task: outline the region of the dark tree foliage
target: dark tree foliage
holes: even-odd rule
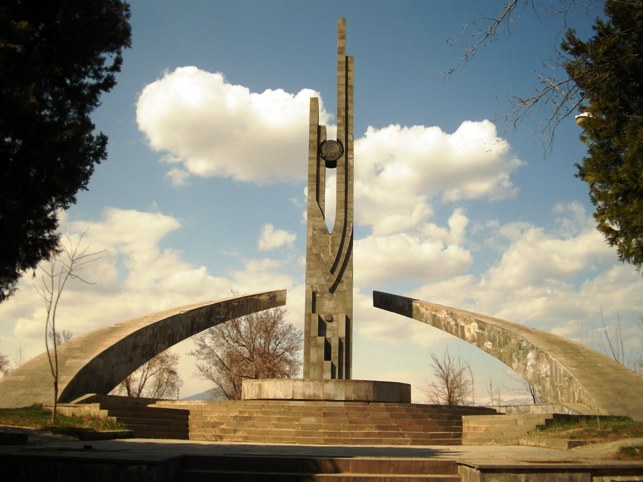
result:
[[[595,208],[594,216],[598,227],[611,246],[615,246],[621,260],[632,264],[640,270],[643,262],[643,20],[643,0],[630,0],[626,1],[608,0],[605,4],[605,20],[597,19],[594,25],[595,36],[586,42],[579,39],[572,29],[567,34],[561,48],[571,56],[565,67],[570,76],[580,89],[585,104],[582,108],[586,114],[581,118],[583,130],[582,139],[588,146],[588,155],[577,165],[579,178],[588,184],[590,196]]]
[[[0,303],[12,293],[22,272],[31,269],[57,249],[59,239],[56,212],[73,204],[79,189],[85,189],[95,166],[106,158],[107,137],[101,133],[95,133],[89,114],[100,104],[100,96],[114,87],[116,73],[120,71],[123,49],[130,46],[129,6],[120,0],[3,0],[0,4]]]

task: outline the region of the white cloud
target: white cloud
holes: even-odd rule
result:
[[[424,281],[442,279],[464,272],[473,259],[467,250],[456,244],[444,244],[438,240],[402,234],[396,234],[388,236],[371,236],[355,242],[355,275],[360,284],[364,286],[375,286],[382,283],[393,283],[405,281]]]
[[[137,102],[137,120],[140,130],[145,133],[152,149],[166,153],[163,160],[173,166],[167,175],[175,185],[185,183],[188,175],[203,177],[218,176],[259,183],[277,180],[305,180],[309,105],[310,96],[320,97],[318,93],[306,88],[294,95],[280,89],[254,93],[245,87],[228,83],[222,73],[209,73],[194,67],[180,67],[145,87]],[[328,117],[320,100],[322,123],[327,123]]]
[[[179,168],[172,168],[166,173],[165,177],[170,180],[171,184],[174,186],[183,186],[187,184],[190,176],[189,172],[183,169]]]
[[[518,286],[526,286],[551,280],[568,281],[580,275],[597,270],[598,266],[614,259],[614,251],[609,248],[600,234],[593,226],[590,219],[577,204],[572,204],[566,209],[558,204],[553,211],[558,215],[556,223],[560,228],[554,232],[547,232],[544,228],[523,223],[517,226],[511,224],[500,231],[512,242],[504,252],[499,263],[487,273],[484,280],[485,288],[492,290],[501,290]]]
[[[261,234],[258,243],[258,248],[260,251],[264,251],[276,249],[283,247],[291,247],[296,239],[296,235],[280,229],[275,229],[272,224],[264,224],[261,229]]]
[[[446,228],[438,226],[432,223],[426,224],[423,228],[423,234],[427,237],[445,242],[463,245],[467,242],[466,234],[466,230],[469,224],[469,220],[462,208],[456,208],[448,220]]]
[[[302,180],[306,179],[309,98],[320,94],[310,89],[303,89],[294,95],[280,89],[254,93],[244,86],[227,83],[222,73],[209,73],[193,67],[183,67],[167,73],[160,79],[146,86],[137,102],[137,122],[153,149],[164,153],[163,160],[172,166],[166,176],[176,185],[186,184],[189,175],[204,177],[217,176],[258,183],[289,179]],[[357,219],[378,229],[383,234],[402,231],[426,220],[432,212],[427,200],[433,196],[448,201],[477,198],[494,200],[514,196],[517,190],[508,177],[523,163],[510,153],[509,142],[498,137],[495,126],[487,120],[479,122],[465,121],[453,134],[446,133],[437,127],[391,125],[382,129],[370,128],[355,144]],[[320,124],[328,124],[329,116],[321,104]],[[334,126],[329,126],[329,135],[333,136]]]
[[[409,318],[385,311],[373,308],[372,293],[365,294],[357,290],[354,294],[354,308],[355,328],[358,337],[372,341],[382,341],[396,345],[410,342],[424,348],[434,346],[449,340],[453,336]]]
[[[234,291],[246,293],[287,288],[293,284],[291,278],[280,273],[282,262],[268,259],[247,260],[240,269],[222,276],[211,273],[205,266],[196,266],[183,259],[181,252],[171,249],[161,249],[159,245],[167,235],[182,226],[177,219],[159,212],[146,212],[110,208],[105,210],[103,218],[98,221],[66,220],[66,229],[73,241],[83,232],[90,251],[102,251],[101,258],[83,268],[82,277],[95,284],[89,285],[73,282],[65,289],[59,311],[59,329],[69,329],[76,335],[104,326],[161,310],[205,300],[227,297]],[[38,277],[33,281],[28,273],[21,279],[18,292],[0,306],[0,318],[2,329],[0,337],[3,341],[19,340],[28,359],[44,349],[41,342],[44,314],[41,301],[34,287],[38,282]]]
[[[591,218],[578,204],[554,206],[554,228],[550,230],[526,223],[502,225],[498,228],[508,243],[496,263],[480,276],[467,274],[426,284],[412,291],[411,296],[433,302],[468,309],[519,323],[523,323],[564,334],[575,334],[580,342],[581,326],[595,324],[600,321],[600,314],[603,310],[606,317],[615,319],[619,316],[624,322],[636,323],[643,312],[643,282],[631,266],[616,264],[616,256],[593,225]]]
[[[509,179],[509,175],[523,164],[511,153],[508,141],[498,137],[495,125],[489,121],[485,120],[480,122],[466,121],[452,134],[445,133],[438,127],[413,126],[409,127],[393,125],[380,129],[369,127],[364,136],[356,141],[356,178],[360,184],[365,196],[377,196],[392,192],[407,192],[415,195],[438,196],[447,201],[476,198],[499,199],[515,196],[516,190]]]
[[[292,285],[292,280],[289,276],[279,273],[283,266],[283,262],[278,260],[267,258],[262,259],[253,259],[246,262],[241,270],[233,271],[231,274],[236,286],[235,290],[241,293],[252,293],[280,289],[289,289]]]

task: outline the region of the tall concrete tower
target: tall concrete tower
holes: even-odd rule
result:
[[[337,139],[328,139],[326,126],[319,124],[319,103],[317,98],[310,98],[308,174],[305,318],[304,359],[304,379],[351,379],[353,316],[353,264],[352,260],[353,226],[353,58],[346,55],[346,21],[341,17],[338,21],[337,62]],[[336,213],[333,227],[330,233],[326,223],[325,190],[327,169],[336,169]]]

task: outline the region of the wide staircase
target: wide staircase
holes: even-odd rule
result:
[[[176,482],[187,482],[244,481],[252,482],[279,481],[314,481],[319,482],[334,481],[358,481],[362,482],[391,480],[413,482],[417,481],[440,482],[455,482],[461,480],[456,462],[452,460],[438,459],[353,457],[339,458],[245,456],[241,457],[225,456],[187,456],[182,458],[181,468]]]
[[[251,400],[245,401],[203,403],[190,405],[159,403],[156,407],[179,407],[190,410],[190,440],[230,442],[341,445],[460,445],[462,441],[462,416],[466,415],[495,413],[491,409],[472,407],[453,407],[396,403],[289,401],[268,401]]]
[[[116,419],[132,432],[133,437],[138,438],[177,439],[189,440],[189,411],[184,409],[149,406],[142,403],[127,403],[112,396],[112,400],[99,402],[100,410],[106,410],[108,416]]]

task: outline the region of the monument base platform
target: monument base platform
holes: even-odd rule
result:
[[[313,401],[345,401],[368,402],[411,403],[411,384],[383,381],[357,380],[324,380],[302,379],[258,379],[256,380],[244,380],[242,387],[242,400],[290,400]]]

